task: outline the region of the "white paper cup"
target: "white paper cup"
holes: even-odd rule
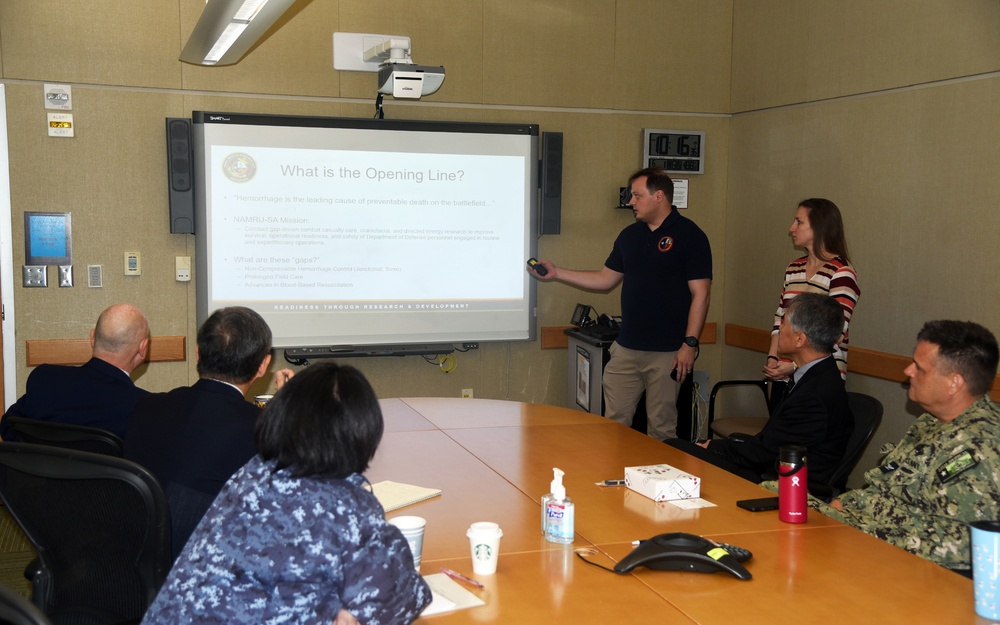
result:
[[[389,519],[389,523],[397,527],[401,532],[407,541],[413,557],[414,565],[415,569],[419,572],[421,563],[423,538],[425,530],[426,522],[425,518],[414,516],[400,516]]]
[[[476,574],[485,575],[490,575],[496,572],[499,550],[500,539],[503,534],[497,523],[489,522],[477,522],[472,524],[467,532],[470,544],[473,569]]]
[[[256,406],[260,408],[264,408],[267,404],[275,396],[272,394],[262,394],[254,396],[254,402]]]

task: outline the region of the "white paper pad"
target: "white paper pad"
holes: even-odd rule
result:
[[[716,507],[717,504],[712,503],[702,498],[691,498],[693,499],[673,500],[666,502],[682,509],[690,509],[710,507]]]
[[[420,615],[425,616],[483,605],[486,603],[457,582],[442,573],[422,576],[432,590],[433,598],[432,603],[428,605]]]
[[[390,481],[383,481],[372,485],[372,491],[381,504],[386,513],[442,494],[440,489],[428,488]]]

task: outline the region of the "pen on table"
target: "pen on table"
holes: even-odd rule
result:
[[[625,479],[610,479],[608,480],[604,480],[600,482],[596,482],[596,485],[603,486],[616,486],[625,485]]]
[[[442,568],[441,572],[450,578],[459,581],[461,581],[474,586],[481,590],[485,590],[485,586],[477,581],[448,568]]]

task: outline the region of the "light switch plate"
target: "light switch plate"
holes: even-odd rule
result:
[[[23,265],[23,286],[27,288],[32,288],[47,287],[47,265]]]
[[[73,265],[58,265],[59,277],[59,287],[73,287]]]

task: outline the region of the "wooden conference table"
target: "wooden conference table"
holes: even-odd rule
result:
[[[974,614],[972,581],[812,511],[806,525],[780,523],[775,512],[751,513],[735,506],[736,500],[770,495],[763,489],[607,419],[571,409],[507,401],[449,398],[382,399],[387,431],[367,476],[373,482],[389,480],[442,489],[442,495],[395,511],[387,516],[418,515],[427,519],[421,570],[427,576],[445,566],[475,577],[487,587],[478,593],[487,605],[418,619],[418,623],[598,623],[602,622],[731,624],[796,623],[948,624],[989,623]],[[691,532],[749,549],[755,555],[746,565],[754,579],[743,582],[723,572],[711,574],[637,569],[628,575],[617,575],[586,564],[573,555],[576,548],[593,548],[591,559],[610,567],[632,550],[632,541],[671,531]],[[621,477],[625,466],[666,463],[703,478],[701,496],[717,506],[684,511],[670,503],[657,503],[623,487],[597,487],[594,482]],[[567,492],[576,504],[575,542],[565,546],[547,542],[540,534],[540,497],[548,491],[553,467],[564,469]],[[466,529],[474,521],[497,521],[503,530],[497,574],[490,576],[473,576]]]

